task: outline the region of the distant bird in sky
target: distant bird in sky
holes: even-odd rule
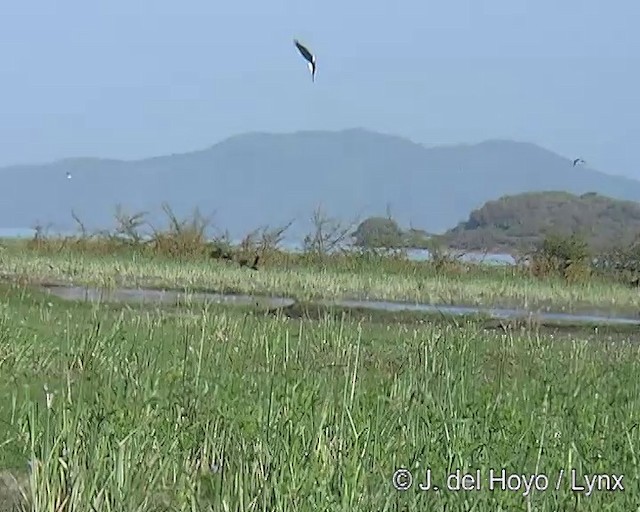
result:
[[[574,167],[579,164],[584,164],[586,163],[583,159],[579,158],[577,158],[573,160],[573,167]]]
[[[312,54],[306,47],[301,44],[298,40],[294,39],[294,43],[297,48],[303,57],[306,59],[308,67],[311,73],[312,81],[315,81],[316,65],[316,60],[315,55]]]
[[[71,179],[72,177],[71,173],[67,171],[66,174],[67,179]]]

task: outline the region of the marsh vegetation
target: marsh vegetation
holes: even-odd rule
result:
[[[570,310],[598,307],[617,312],[638,311],[639,295],[616,275],[598,271],[588,263],[573,277],[556,259],[564,253],[550,242],[543,257],[534,255],[530,266],[490,267],[465,263],[445,255],[426,262],[411,262],[395,251],[329,251],[331,236],[315,233],[301,255],[278,251],[276,231],[265,230],[238,247],[206,239],[198,224],[178,223],[169,230],[133,241],[125,236],[42,237],[28,242],[5,242],[0,258],[4,282],[0,287],[0,468],[0,511],[19,501],[34,510],[388,511],[411,510],[633,510],[637,507],[640,392],[640,340],[635,326],[549,326],[432,314],[373,312],[300,306],[311,298],[364,297],[438,303],[508,305]],[[299,300],[295,309],[188,302],[170,306],[66,301],[35,288],[45,283],[90,284],[107,288],[140,286],[290,296]],[[428,467],[438,480],[457,470],[482,473],[484,487],[478,492],[398,492],[391,483],[395,469],[408,468],[420,480]],[[549,475],[550,487],[545,491],[488,491],[486,478],[491,468],[512,473]],[[575,469],[577,475],[624,474],[625,493],[571,490],[570,478],[555,490],[558,473]],[[260,253],[259,271],[238,265],[238,258],[252,259]],[[211,257],[228,251],[232,258]]]

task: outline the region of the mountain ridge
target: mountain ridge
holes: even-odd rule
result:
[[[196,207],[205,212],[215,210],[217,223],[237,236],[260,226],[282,224],[295,218],[302,235],[309,226],[304,223],[321,203],[328,214],[345,220],[384,213],[388,206],[401,225],[412,225],[430,232],[442,232],[455,226],[486,201],[505,195],[540,190],[560,190],[579,194],[594,191],[616,198],[640,201],[640,180],[603,173],[585,166],[573,167],[570,159],[529,142],[491,138],[477,143],[427,146],[396,135],[389,135],[362,128],[350,128],[336,131],[318,130],[278,133],[256,131],[237,134],[199,150],[129,160],[91,157],[67,158],[44,164],[22,164],[0,168],[0,174],[11,190],[16,190],[0,206],[0,227],[25,226],[50,222],[63,229],[72,226],[71,209],[91,227],[111,227],[115,205],[120,204],[129,211],[151,211],[156,223],[162,202],[168,202],[178,215],[186,215]],[[67,170],[73,175],[71,180],[63,179]]]

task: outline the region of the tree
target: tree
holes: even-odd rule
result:
[[[368,248],[395,248],[404,246],[404,234],[402,230],[395,221],[389,218],[379,217],[370,217],[359,224],[356,230],[353,234],[355,241],[355,245]]]

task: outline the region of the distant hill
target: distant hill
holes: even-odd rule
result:
[[[216,211],[215,221],[236,236],[263,225],[285,224],[292,219],[305,222],[319,204],[332,216],[350,220],[383,214],[388,206],[398,224],[440,233],[466,218],[471,210],[496,197],[535,190],[563,190],[578,194],[591,191],[622,199],[640,200],[640,182],[595,171],[586,167],[572,167],[570,160],[529,143],[495,140],[472,145],[426,147],[402,138],[358,129],[334,132],[314,131],[285,134],[251,133],[232,137],[201,151],[130,161],[91,158],[69,159],[44,165],[24,165],[1,168],[2,196],[0,203],[0,228],[32,227],[36,221],[55,224],[58,229],[74,227],[70,213],[73,209],[89,228],[112,226],[114,208],[119,202],[130,212],[145,210],[154,212],[152,219],[157,222],[162,201],[167,201],[178,215],[188,214],[197,206],[206,214]],[[298,221],[294,226],[296,236],[303,235],[308,227]],[[66,180],[66,171],[72,172],[72,179]]]
[[[579,196],[563,192],[536,192],[503,197],[497,200],[490,201],[470,214],[468,220],[445,233],[442,238],[452,248],[474,251],[478,250],[507,251],[515,249],[532,249],[548,234],[569,235],[575,233],[584,237],[593,249],[605,249],[622,244],[632,243],[640,233],[640,203],[618,200],[593,193],[587,193]]]

